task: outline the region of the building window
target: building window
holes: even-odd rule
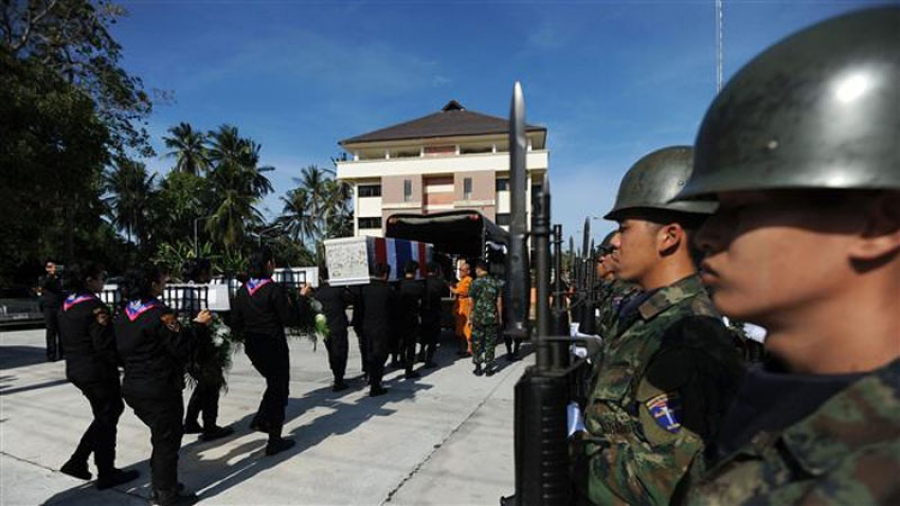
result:
[[[358,185],[358,197],[379,197],[382,195],[381,190],[381,185]]]
[[[463,181],[463,200],[471,200],[472,194],[472,178],[466,177]]]
[[[382,217],[360,217],[358,220],[358,229],[380,229],[382,226]]]
[[[507,178],[497,178],[496,181],[496,191],[509,191],[509,179]]]
[[[404,202],[408,202],[412,201],[412,182],[409,178],[404,180],[403,190]]]
[[[495,221],[497,225],[504,226],[511,226],[511,213],[497,213]]]

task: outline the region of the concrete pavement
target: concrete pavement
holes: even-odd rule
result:
[[[402,371],[390,370],[385,379],[390,393],[370,399],[361,380],[350,380],[351,389],[333,394],[324,345],[314,351],[309,341],[291,340],[291,391],[284,433],[297,441],[296,447],[270,458],[264,455],[266,436],[248,429],[265,385],[242,351],[235,353],[227,392],[220,400],[219,425],[232,424],[236,434],[218,441],[200,442],[195,435],[185,435],[180,455],[179,480],[200,496],[200,504],[270,505],[281,504],[326,505],[496,505],[500,496],[513,492],[513,388],[529,359],[509,364],[501,357],[502,370],[492,377],[474,377],[470,359],[457,359],[452,338],[443,342],[437,357],[440,368],[422,371],[422,379],[404,381]],[[117,467],[139,469],[141,478],[115,489],[99,492],[92,484],[59,473],[91,419],[90,407],[77,389],[64,380],[64,362],[45,363],[43,329],[0,331],[0,505],[65,504],[145,504],[149,491],[150,433],[127,406],[118,426]],[[352,378],[360,373],[360,359],[353,334],[347,375]]]

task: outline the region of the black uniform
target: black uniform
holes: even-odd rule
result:
[[[399,284],[399,302],[397,324],[397,335],[399,342],[399,352],[407,374],[412,373],[415,362],[416,345],[420,331],[421,314],[425,292],[425,284],[421,281],[404,277]]]
[[[46,353],[48,361],[55,361],[64,357],[64,350],[60,344],[59,337],[59,312],[63,302],[64,295],[60,278],[55,275],[44,275],[39,280],[39,285],[41,289],[41,294],[40,301],[44,317],[46,333]]]
[[[130,301],[116,318],[114,326],[118,353],[124,365],[123,397],[136,414],[151,430],[152,453],[151,462],[152,488],[161,502],[166,503],[177,496],[177,476],[178,454],[183,434],[183,404],[182,393],[184,386],[185,364],[194,351],[195,342],[193,327],[180,327],[172,312],[156,299]]]
[[[353,311],[350,323],[357,337],[359,350],[360,350],[361,368],[364,376],[368,376],[368,361],[367,352],[368,346],[366,345],[365,334],[363,329],[362,316],[364,313],[364,302],[362,298],[362,286],[354,286],[347,289],[351,292],[353,299]]]
[[[196,344],[194,357],[188,367],[188,371],[194,379],[196,383],[188,403],[185,420],[185,426],[190,428],[189,432],[201,430],[196,426],[198,416],[202,414],[203,430],[205,434],[210,434],[217,428],[216,424],[218,413],[218,408],[220,393],[220,385],[204,377],[200,365],[211,359],[217,351],[209,329],[205,327],[196,328]]]
[[[391,328],[391,319],[396,310],[396,293],[386,281],[374,280],[361,289],[362,313],[360,317],[365,335],[366,356],[368,361],[367,368],[371,386],[375,390],[380,389],[386,361],[389,353]]]
[[[90,403],[94,419],[83,435],[69,462],[80,469],[86,469],[88,456],[92,453],[101,481],[112,476],[114,470],[117,424],[124,407],[120,386],[115,339],[109,319],[109,310],[97,297],[89,293],[76,293],[66,299],[59,314],[60,341],[66,350],[66,376],[82,393]]]
[[[315,297],[322,305],[323,312],[327,320],[330,336],[325,342],[329,358],[329,364],[334,377],[335,386],[343,383],[348,357],[348,320],[346,314],[347,306],[353,303],[352,293],[345,287],[337,287],[323,284],[316,292]]]
[[[265,378],[267,386],[251,426],[269,433],[271,437],[280,437],[285,417],[285,409],[289,393],[289,352],[284,328],[291,315],[291,306],[283,288],[269,278],[251,279],[238,290],[233,306],[232,315],[232,327],[235,331],[243,333],[246,352],[256,370]]]
[[[440,334],[442,310],[442,299],[450,294],[446,281],[436,275],[428,275],[425,280],[425,293],[423,299],[421,318],[421,332],[420,332],[422,348],[425,353],[426,366],[434,366],[433,359]]]

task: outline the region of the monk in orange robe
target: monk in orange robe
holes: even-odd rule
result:
[[[455,297],[454,312],[456,323],[455,331],[457,336],[460,340],[460,350],[458,354],[462,356],[470,356],[472,352],[471,341],[471,327],[469,324],[469,318],[471,310],[471,300],[469,297],[469,289],[472,282],[469,264],[464,262],[459,266],[460,278],[459,282],[449,288]],[[464,344],[465,343],[466,352],[462,352]]]

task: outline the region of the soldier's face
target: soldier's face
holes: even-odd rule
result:
[[[853,266],[847,254],[854,230],[858,231],[861,217],[836,205],[810,205],[808,193],[796,192],[732,192],[719,195],[720,209],[698,230],[696,242],[706,255],[702,265],[702,281],[714,289],[713,298],[718,310],[733,318],[761,324],[771,331],[811,318],[840,317],[843,309],[829,306],[834,294],[841,293],[853,278]]]
[[[648,274],[658,261],[658,253],[657,237],[660,227],[656,224],[647,221],[629,218],[621,221],[618,232],[611,240],[615,258],[614,262],[616,275],[621,279],[640,283],[641,279]]]
[[[48,262],[45,266],[45,270],[48,274],[53,275],[56,273],[56,264],[52,262]]]

